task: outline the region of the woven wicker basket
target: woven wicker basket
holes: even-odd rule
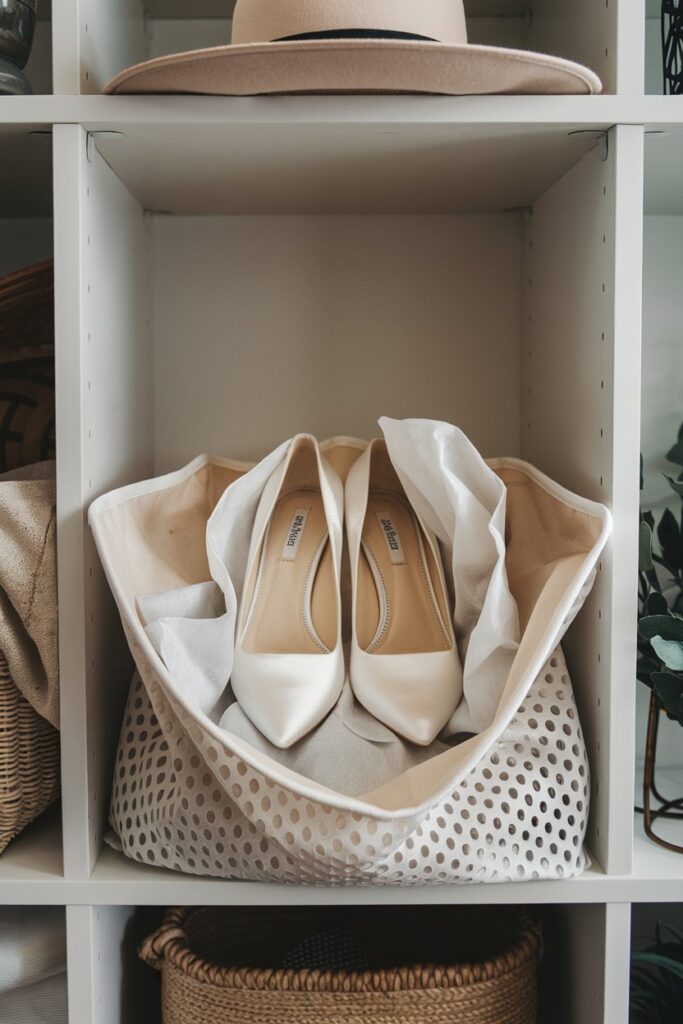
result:
[[[321,1024],[535,1024],[537,1017],[536,972],[541,953],[540,931],[525,911],[514,909],[456,908],[371,909],[326,908],[172,909],[159,930],[142,943],[141,959],[162,972],[163,1024]]]
[[[5,658],[0,654],[0,854],[11,841],[59,796],[60,786],[59,732],[40,715],[22,695],[11,677]]]
[[[0,278],[0,473],[54,457],[54,297],[52,261],[46,261]],[[17,688],[0,650],[0,851],[59,796],[60,781],[59,732],[36,711]]]

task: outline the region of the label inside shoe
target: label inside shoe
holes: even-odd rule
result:
[[[295,561],[308,517],[310,509],[304,508],[295,510],[289,527],[281,555],[281,559],[287,561]]]
[[[388,548],[390,558],[393,564],[405,564],[405,558],[399,534],[395,525],[390,515],[383,512],[376,512],[376,517]]]

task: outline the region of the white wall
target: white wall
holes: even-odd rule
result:
[[[662,56],[660,18],[648,18],[646,24],[645,80],[645,93],[650,94],[663,94],[663,87]]]
[[[647,507],[663,508],[672,494],[662,475],[665,471],[671,474],[672,467],[665,459],[666,452],[674,442],[677,430],[683,419],[683,304],[681,290],[683,275],[683,216],[646,216],[645,221],[644,244],[644,302],[642,446],[646,464],[646,483],[643,500]]]

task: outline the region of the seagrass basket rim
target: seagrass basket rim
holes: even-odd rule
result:
[[[386,969],[363,970],[258,968],[221,966],[198,955],[192,950],[185,928],[188,917],[203,908],[169,908],[159,929],[144,940],[139,949],[140,958],[158,971],[169,965],[193,981],[224,988],[247,989],[257,991],[288,991],[361,993],[429,989],[464,988],[501,979],[532,962],[536,965],[542,957],[543,945],[540,926],[523,907],[506,908],[507,916],[515,921],[517,932],[516,938],[507,949],[481,963],[464,963],[444,965],[427,964],[406,964]]]

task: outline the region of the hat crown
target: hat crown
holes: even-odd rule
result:
[[[262,43],[329,32],[342,38],[345,31],[361,34],[365,32],[395,34],[436,40],[442,43],[457,45],[467,43],[467,35],[463,0],[238,0],[234,11],[232,40],[233,44]]]

